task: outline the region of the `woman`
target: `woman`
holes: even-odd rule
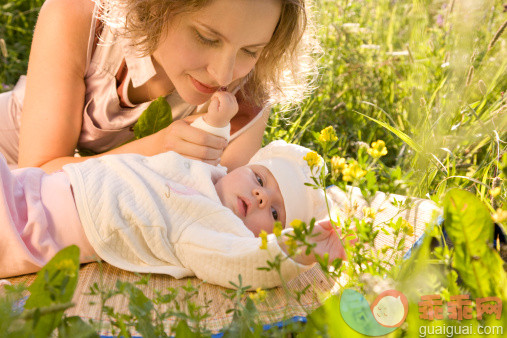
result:
[[[83,161],[87,157],[74,157],[75,149],[86,149],[98,154],[137,153],[149,156],[172,150],[188,157],[221,164],[233,169],[246,163],[260,145],[269,113],[269,104],[283,101],[294,102],[301,98],[307,87],[307,80],[313,68],[306,57],[315,45],[311,32],[302,33],[309,24],[304,0],[226,0],[196,1],[134,0],[95,2],[88,0],[48,0],[43,6],[35,29],[26,81],[22,77],[13,91],[0,95],[0,117],[11,130],[0,135],[0,150],[12,164],[17,160],[19,167],[36,166],[50,172],[60,169],[66,163]],[[221,87],[238,100],[239,112],[232,121],[231,143],[188,125],[198,115],[205,112],[210,98]],[[151,101],[163,95],[171,105],[174,122],[166,128],[152,135],[133,141],[132,127]],[[19,129],[19,156],[16,148]]]

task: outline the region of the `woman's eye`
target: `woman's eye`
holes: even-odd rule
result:
[[[202,35],[196,30],[195,29],[195,34],[198,40],[202,43],[206,45],[211,45],[209,46],[216,45],[218,42],[218,40],[212,40],[207,38]]]
[[[279,216],[278,217],[278,213],[272,206],[271,210],[272,214],[274,220],[277,221]]]
[[[255,51],[250,51],[246,49],[244,49],[242,50],[246,53],[245,54],[251,57],[256,58],[258,54],[258,52],[257,51],[253,52]]]
[[[256,174],[256,178],[261,187],[263,186],[263,181],[261,177],[257,175]]]

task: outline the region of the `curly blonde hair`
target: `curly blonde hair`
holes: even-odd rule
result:
[[[243,93],[257,104],[292,104],[297,103],[304,99],[313,88],[313,84],[317,74],[316,57],[320,50],[316,35],[312,13],[311,0],[280,0],[282,5],[280,18],[270,41],[262,51],[254,68],[247,76],[246,82],[242,89]],[[163,33],[166,29],[171,18],[179,14],[198,10],[210,4],[212,0],[95,0],[102,8],[99,18],[108,25],[121,28],[122,35],[128,38],[141,55],[150,55],[157,47]]]

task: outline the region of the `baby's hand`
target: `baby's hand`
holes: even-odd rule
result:
[[[238,111],[238,105],[237,101],[235,97],[232,93],[224,91],[218,91],[211,97],[211,101],[208,108],[208,112],[202,118],[211,126],[220,128],[225,126],[229,124],[231,119],[235,116]]]
[[[308,265],[317,261],[315,255],[323,257],[325,253],[329,253],[329,263],[338,258],[345,260],[347,259],[345,250],[342,244],[346,240],[350,243],[355,243],[358,239],[340,239],[341,233],[340,229],[335,230],[333,226],[329,220],[323,220],[316,223],[312,233],[317,235],[316,236],[307,238],[308,243],[315,243],[316,245],[313,249],[311,254],[309,255],[302,253],[291,258],[301,264]]]

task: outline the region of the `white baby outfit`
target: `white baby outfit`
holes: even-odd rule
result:
[[[229,281],[238,281],[238,274],[242,275],[244,285],[251,285],[253,289],[260,287],[273,287],[281,283],[277,273],[256,270],[278,254],[284,255],[278,244],[274,235],[269,235],[268,250],[260,250],[261,239],[256,237],[231,210],[222,205],[213,184],[226,173],[225,167],[217,167],[198,161],[187,159],[173,151],[151,157],[134,154],[104,156],[81,163],[63,166],[72,184],[77,208],[84,230],[90,243],[99,256],[112,265],[131,271],[168,274],[178,278],[195,275],[208,282],[230,288]],[[288,280],[311,267],[299,264],[288,258],[282,265],[282,275]]]

